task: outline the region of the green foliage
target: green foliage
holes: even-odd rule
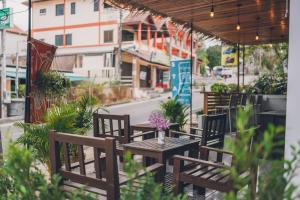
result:
[[[252,93],[269,94],[286,94],[287,92],[287,74],[279,72],[276,73],[268,74],[263,75],[256,80],[253,85],[253,86],[249,88],[251,89]]]
[[[70,88],[71,84],[70,80],[62,75],[55,71],[50,71],[46,73],[41,70],[37,72],[37,77],[35,81],[35,86],[36,84],[37,88],[43,95],[48,96],[60,97],[66,95],[68,89]]]
[[[212,46],[207,49],[207,58],[209,63],[208,64],[208,65],[210,68],[211,69],[216,66],[220,66],[221,64],[221,46],[219,45],[214,45],[216,46]]]
[[[143,168],[141,164],[136,162],[132,159],[132,155],[128,152],[125,156],[125,164],[124,169],[127,174],[129,178],[129,180],[127,184],[121,190],[121,200],[187,200],[187,196],[186,195],[174,196],[171,191],[167,191],[163,188],[162,184],[159,184],[155,182],[153,174],[149,172],[144,168]],[[145,176],[138,176],[138,172],[142,172],[141,171],[147,172]],[[135,182],[136,182],[140,183],[139,187],[135,187]]]
[[[3,163],[0,169],[0,200],[16,200],[20,199],[25,200],[55,200],[74,199],[81,200],[85,199],[89,200],[96,199],[91,196],[85,195],[82,190],[78,190],[73,193],[69,194],[62,192],[59,187],[60,178],[57,176],[53,176],[50,181],[50,182],[46,180],[43,174],[36,166],[36,162],[34,156],[32,156],[32,152],[27,149],[14,145],[9,145],[8,152]]]
[[[210,90],[211,88],[211,92],[222,93],[227,93],[229,90],[228,86],[226,84],[222,83],[215,83],[211,86]]]
[[[198,49],[197,53],[198,59],[201,59],[202,60],[201,67],[202,68],[208,65],[209,62],[208,59],[207,51],[204,49]]]
[[[188,106],[184,105],[177,101],[177,98],[173,99],[169,99],[168,101],[164,102],[162,102],[160,106],[165,117],[172,123],[178,123],[180,129],[182,129],[187,122],[188,112],[186,111],[190,108]]]
[[[26,90],[26,85],[24,84],[19,84],[18,93],[19,98],[25,97],[26,93],[25,94]]]
[[[270,159],[274,153],[275,149],[283,146],[283,141],[274,142],[274,138],[280,134],[283,134],[284,128],[282,127],[276,127],[270,124],[267,130],[257,138],[255,130],[249,122],[253,114],[252,107],[248,105],[244,110],[239,110],[237,121],[237,128],[239,135],[231,147],[234,153],[234,158],[230,174],[234,182],[234,187],[238,190],[242,190],[241,195],[237,196],[233,193],[227,194],[225,199],[230,200],[242,199],[245,200],[252,200],[253,196],[256,192],[256,187],[254,186],[256,175],[253,171],[245,178],[240,176],[240,173],[248,169],[254,169],[259,163],[259,166],[264,166],[269,165],[267,173],[261,173],[258,182],[258,192],[256,195],[256,199],[261,200],[270,199],[274,200],[291,199],[295,196],[295,191],[296,187],[291,181],[295,174],[295,171],[299,164],[300,152],[294,149],[293,158],[289,161],[280,160],[280,159],[270,161]],[[252,185],[252,187],[243,187],[248,184]],[[249,148],[252,142],[251,151]]]
[[[24,133],[18,138],[16,142],[24,145],[29,148],[39,161],[47,166],[48,170],[50,171],[49,147],[48,138],[48,134],[50,130],[55,130],[59,132],[73,133],[82,135],[86,133],[92,126],[92,122],[93,106],[95,103],[95,99],[83,96],[80,101],[73,102],[59,106],[53,106],[47,111],[44,124],[35,124],[17,123],[16,126],[23,129]]]

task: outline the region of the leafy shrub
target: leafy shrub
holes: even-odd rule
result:
[[[26,90],[26,85],[24,84],[20,84],[19,87],[18,91],[18,95],[20,98],[25,97],[26,93],[25,94]]]
[[[278,72],[271,74],[266,74],[259,77],[257,81],[254,82],[252,90],[254,93],[269,94],[286,94],[287,92],[287,74]]]
[[[8,152],[3,163],[0,169],[0,200],[15,200],[19,199],[26,200],[57,200],[74,199],[81,200],[85,199],[89,200],[96,199],[91,196],[84,194],[82,190],[77,190],[73,192],[69,193],[64,193],[59,187],[60,177],[54,175],[50,180],[50,182],[46,180],[41,170],[36,167],[36,161],[30,150],[14,145],[9,145]]]
[[[128,152],[125,156],[125,163],[124,170],[127,174],[129,178],[129,180],[127,184],[121,190],[121,200],[187,200],[187,196],[186,195],[174,196],[171,191],[167,191],[163,188],[162,184],[159,184],[155,182],[154,177],[152,173],[148,172],[143,168],[141,164],[136,162],[132,159],[132,155]],[[147,175],[139,177],[138,172],[144,170],[146,174]],[[140,183],[139,187],[134,187],[134,186],[136,182]]]
[[[168,101],[164,102],[162,102],[160,106],[164,115],[169,119],[170,123],[178,123],[180,129],[182,129],[187,122],[188,118],[187,120],[188,115],[187,111],[189,108],[188,106],[184,105],[177,101],[177,98],[173,99],[169,99]]]
[[[70,88],[71,84],[70,80],[57,72],[53,71],[45,72],[41,70],[40,69],[37,73],[37,79],[35,80],[35,84],[37,88],[43,95],[48,96],[60,97],[66,95],[67,90]]]
[[[228,86],[226,84],[222,83],[214,83],[211,87],[211,92],[222,93],[227,93],[229,90]]]
[[[83,135],[92,127],[92,119],[93,109],[92,107],[95,103],[95,99],[84,96],[79,101],[52,107],[47,111],[45,120],[45,124],[38,124],[16,123],[16,126],[24,130],[24,134],[19,137],[16,142],[24,145],[29,148],[39,161],[47,166],[49,172],[50,170],[49,147],[48,134],[51,129],[61,132],[72,133]],[[76,155],[75,148],[73,152],[75,156]]]

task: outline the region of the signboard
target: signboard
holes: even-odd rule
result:
[[[9,13],[11,13],[11,8],[3,8],[5,9],[0,9],[0,29],[9,29],[11,26],[11,16],[13,16]]]
[[[222,58],[221,58],[222,60],[221,65],[224,66],[237,66],[238,62],[237,64],[238,57],[237,59],[237,51],[236,47],[232,46],[222,46]]]
[[[176,61],[172,61],[171,64],[171,76],[172,92],[172,96],[173,98],[177,98],[177,100],[183,104],[190,104],[191,96],[191,61],[189,60],[180,60]]]

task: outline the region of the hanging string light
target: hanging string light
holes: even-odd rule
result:
[[[212,0],[211,6],[210,17],[213,18],[214,16],[214,1]]]
[[[257,17],[257,29],[255,39],[257,42],[259,39],[259,23],[260,17]]]
[[[241,4],[237,4],[238,10],[238,21],[236,26],[236,30],[239,31],[241,29],[240,20],[240,10]]]

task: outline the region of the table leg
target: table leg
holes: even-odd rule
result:
[[[162,174],[161,172],[162,180],[164,180],[166,173],[166,158],[164,154],[160,154],[157,159],[157,162],[161,164],[163,164],[163,169],[162,172],[163,170]],[[165,180],[163,183],[165,184]]]

